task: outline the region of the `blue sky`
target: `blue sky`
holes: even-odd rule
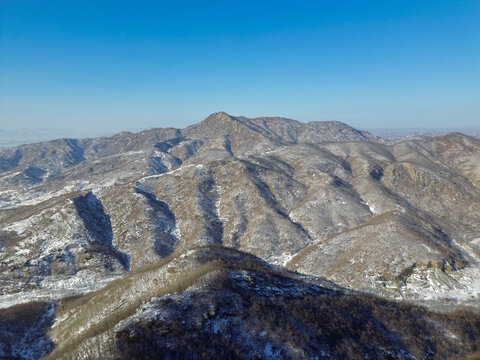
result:
[[[212,112],[222,110],[234,115],[257,116],[283,116],[305,121],[339,120],[358,128],[455,128],[480,127],[480,1],[243,1],[98,1],[0,0],[0,129],[11,130],[42,127],[99,133],[154,127],[182,127],[201,120]]]

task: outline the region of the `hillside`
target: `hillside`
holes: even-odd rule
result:
[[[422,358],[426,353],[430,359],[442,359],[451,356],[465,356],[479,349],[480,315],[464,311],[437,314],[420,307],[388,301],[374,296],[346,290],[326,281],[293,273],[268,264],[250,255],[222,247],[201,247],[180,255],[172,255],[167,260],[131,273],[120,281],[114,281],[101,290],[82,297],[58,301],[48,306],[39,304],[29,308],[32,319],[43,308],[45,312],[43,330],[30,335],[30,343],[23,342],[23,348],[13,345],[14,355],[34,354],[39,349],[38,344],[45,344],[43,355],[56,346],[46,359],[133,359],[154,358],[171,359],[186,358],[257,358],[261,359],[282,358],[290,359],[319,357],[327,359],[345,358],[356,359],[373,358],[410,359]],[[3,311],[3,316],[25,316],[26,309]],[[10,336],[10,344],[18,344],[18,337]]]
[[[478,318],[480,291],[480,139],[457,133],[434,137],[387,141],[338,122],[301,123],[291,119],[234,117],[220,111],[185,129],[158,129],[91,139],[63,139],[0,150],[0,300],[2,332],[9,333],[13,326],[6,314],[20,313],[43,329],[44,355],[52,350],[50,358],[87,358],[88,348],[111,349],[113,359],[124,353],[135,359],[135,351],[172,358],[196,353],[200,358],[211,358],[214,352],[225,357],[308,358],[324,353],[326,358],[343,358],[346,350],[376,358],[445,358],[479,351]],[[10,335],[0,342],[0,350],[14,358],[39,358],[40,351],[12,349]],[[275,318],[292,328],[285,335],[275,329]],[[188,337],[192,331],[210,345],[203,347]],[[328,314],[319,320],[313,321],[310,314]],[[24,349],[31,349],[35,341],[26,339]],[[214,306],[213,315],[199,316]],[[455,339],[466,339],[464,347]]]

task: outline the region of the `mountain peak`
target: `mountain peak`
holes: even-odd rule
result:
[[[234,117],[230,115],[223,111],[219,111],[219,112],[212,113],[212,114],[208,116],[205,120],[222,121],[229,121],[234,120]]]

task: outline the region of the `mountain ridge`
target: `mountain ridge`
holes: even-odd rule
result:
[[[222,256],[238,252],[238,259],[256,259],[266,265],[267,273],[290,270],[301,282],[307,278],[360,294],[370,293],[381,299],[425,306],[431,311],[439,309],[466,309],[477,313],[480,285],[480,140],[458,133],[429,138],[386,141],[338,122],[301,123],[290,119],[261,117],[250,119],[220,112],[184,129],[155,129],[92,139],[62,140],[22,146],[0,152],[0,274],[1,284],[0,306],[7,311],[11,306],[41,301],[59,305],[71,296],[86,300],[112,286],[127,286],[136,275],[160,265],[173,273],[174,257],[193,267],[187,255],[202,248]],[[55,313],[50,333],[58,353],[63,341],[54,334],[61,321]],[[143,301],[150,303],[155,314],[166,304],[146,297]],[[268,283],[258,277],[262,285],[256,291],[268,292]],[[120,296],[112,297],[112,309],[121,305]],[[399,346],[389,343],[397,357],[402,358]],[[232,280],[248,268],[237,268]],[[410,348],[413,358],[422,352],[416,348]],[[92,318],[92,322],[104,322],[98,314]],[[67,329],[75,330],[78,326],[67,322]],[[205,290],[210,296],[217,297],[217,291]],[[84,338],[87,345],[96,336]],[[356,344],[364,344],[357,337],[352,340]]]

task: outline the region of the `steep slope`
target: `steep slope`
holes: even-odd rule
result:
[[[355,284],[355,288],[370,290],[374,289],[375,293],[403,298],[410,298],[421,293],[423,298],[431,296],[437,298],[448,296],[459,296],[462,289],[467,296],[471,294],[456,280],[454,268],[459,273],[465,265],[460,252],[447,244],[445,237],[432,230],[428,231],[425,224],[418,223],[418,219],[406,213],[398,212],[390,212],[376,216],[359,226],[336,235],[324,241],[305,248],[289,262],[288,266],[300,272],[324,276],[340,284]],[[422,287],[410,286],[410,280],[429,270],[436,270],[436,277],[426,278]],[[472,279],[466,277],[464,286],[471,285]]]
[[[478,277],[480,253],[480,196],[478,167],[480,140],[459,134],[389,143],[337,122],[302,123],[284,118],[255,118],[235,117],[221,112],[213,114],[200,123],[184,129],[155,129],[136,134],[121,133],[109,138],[58,141],[23,146],[0,153],[0,220],[2,232],[0,236],[0,275],[4,283],[2,301],[6,304],[37,298],[61,297],[95,289],[133,269],[154,263],[174,252],[205,245],[219,245],[249,252],[267,261],[317,276],[325,276],[347,287],[372,291],[387,296],[422,299],[432,297],[463,301],[477,301],[480,288]]]
[[[291,273],[271,266],[250,255],[220,247],[208,247],[196,249],[131,274],[122,281],[113,282],[102,290],[84,297],[59,303],[56,308],[56,321],[49,332],[49,337],[56,347],[45,359],[128,358],[160,357],[165,358],[210,358],[214,357],[235,358],[310,358],[320,355],[326,359],[340,358],[421,358],[426,354],[433,359],[443,359],[450,355],[466,355],[477,350],[480,324],[480,316],[467,312],[442,315],[426,311],[422,308],[394,303],[357,293],[349,292],[325,282]]]
[[[182,136],[202,141],[203,156],[209,155],[205,160],[211,160],[244,154],[251,154],[264,152],[285,145],[290,145],[300,143],[310,143],[314,144],[326,141],[378,141],[378,138],[366,132],[362,132],[354,129],[345,124],[338,122],[312,122],[305,124],[294,120],[277,117],[272,118],[264,117],[251,119],[244,117],[234,117],[223,112],[219,112],[211,115],[198,124],[193,125],[182,130]]]

